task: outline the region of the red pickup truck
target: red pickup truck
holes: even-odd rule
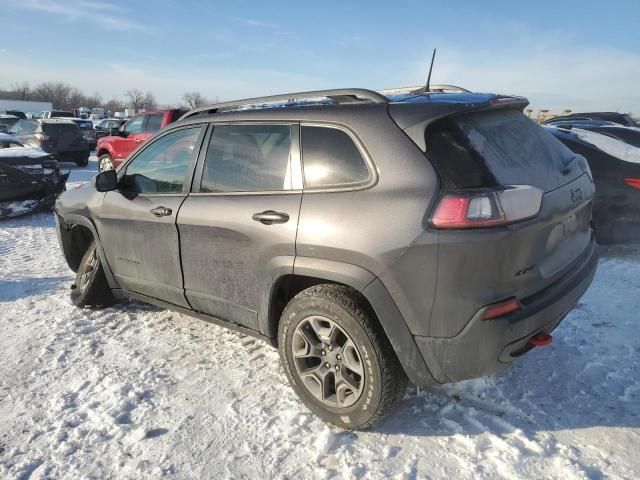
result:
[[[180,109],[166,109],[158,110],[148,111],[135,115],[119,128],[119,135],[102,137],[98,141],[96,149],[100,171],[106,170],[118,167],[133,151],[145,142],[157,131],[180,118],[188,110]]]

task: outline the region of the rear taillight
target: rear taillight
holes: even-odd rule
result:
[[[505,301],[493,304],[488,306],[485,311],[483,315],[483,320],[489,320],[504,316],[514,312],[520,310],[521,306],[520,302],[514,297]]]
[[[505,225],[535,217],[540,211],[543,193],[540,189],[529,186],[510,186],[503,190],[484,192],[473,191],[444,193],[441,197],[430,221],[433,226],[440,229],[452,229],[485,228]]]
[[[640,191],[640,178],[626,178],[628,179],[624,179],[625,183],[630,186],[636,189],[639,189]]]
[[[44,141],[48,141],[50,138],[49,136],[42,133],[35,133],[34,136],[36,139],[42,142]]]

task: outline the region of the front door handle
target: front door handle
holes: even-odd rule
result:
[[[170,216],[172,213],[172,209],[163,206],[159,206],[150,210],[150,214],[151,213],[157,217]]]
[[[252,216],[252,220],[258,221],[266,225],[270,225],[276,223],[286,223],[290,218],[288,214],[281,212],[277,212],[273,210],[267,210],[267,211],[256,213]]]

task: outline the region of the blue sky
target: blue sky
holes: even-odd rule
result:
[[[121,98],[128,87],[153,91],[162,103],[177,103],[185,90],[196,90],[212,99],[227,100],[246,96],[335,87],[378,88],[422,84],[432,47],[439,50],[432,81],[459,84],[474,90],[527,95],[535,108],[605,109],[640,112],[640,49],[638,45],[639,1],[598,2],[583,0],[520,2],[511,1],[401,2],[322,2],[150,0],[3,0],[0,9],[4,42],[0,43],[0,89],[21,81],[63,80],[89,93],[97,92],[106,98]]]

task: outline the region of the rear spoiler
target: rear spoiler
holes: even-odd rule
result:
[[[435,102],[427,104],[418,102],[414,103],[405,103],[401,102],[389,105],[389,114],[396,123],[422,150],[426,152],[426,147],[424,135],[425,129],[432,123],[447,117],[478,111],[500,109],[512,109],[522,111],[529,103],[527,97],[499,95],[493,95],[478,102]]]

